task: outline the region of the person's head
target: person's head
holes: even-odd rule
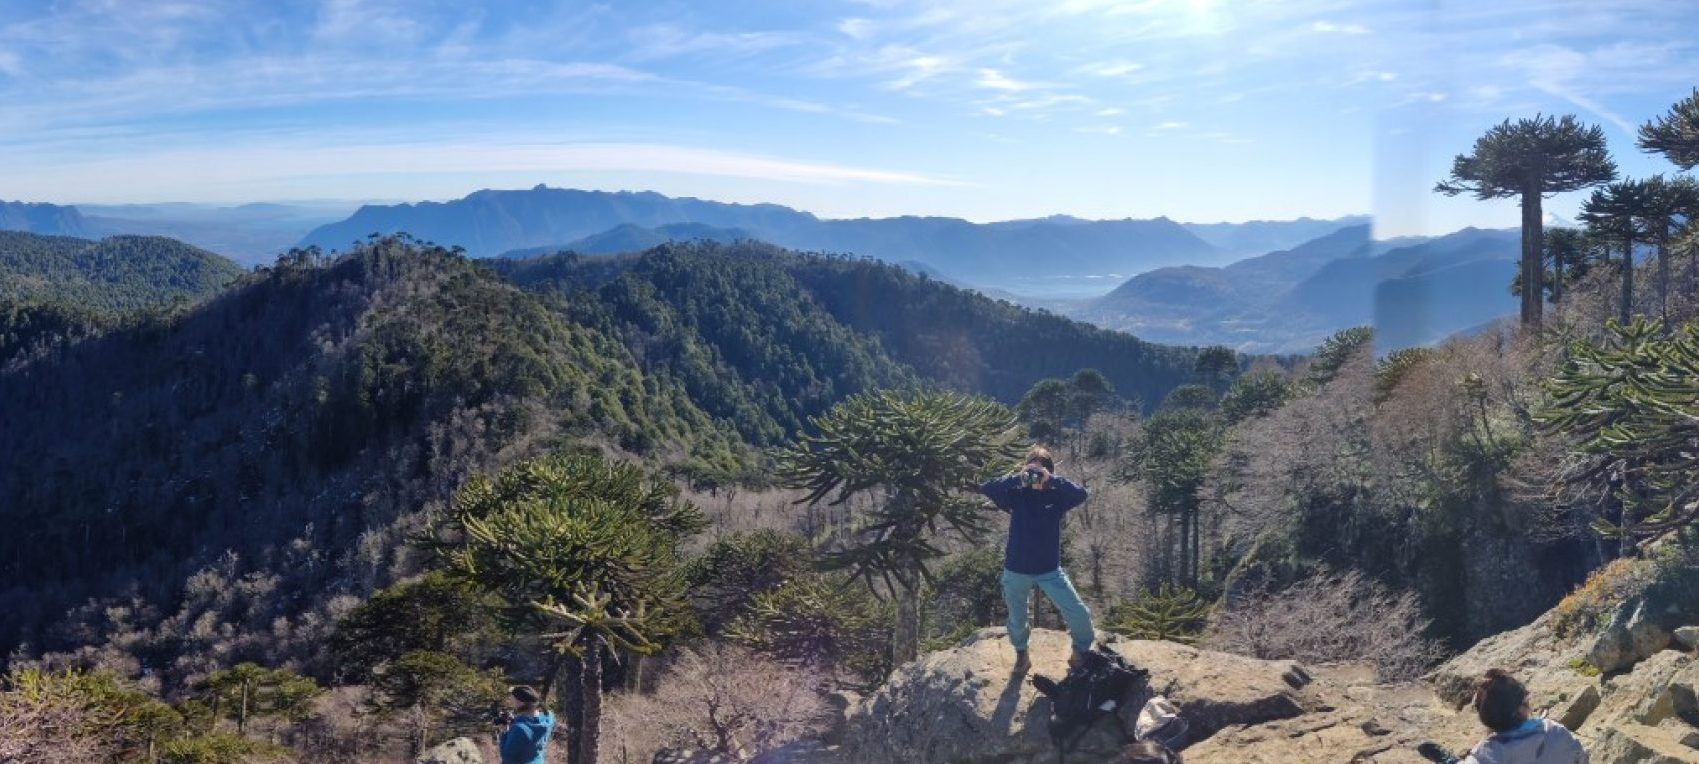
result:
[[[1054,460],[1050,451],[1042,446],[1034,446],[1029,450],[1023,463],[1024,466],[1042,466],[1046,472],[1054,473],[1055,468]]]
[[[1495,733],[1510,731],[1522,725],[1529,717],[1530,712],[1527,688],[1503,669],[1489,669],[1478,681],[1471,702],[1481,722]]]
[[[511,688],[509,700],[514,711],[518,713],[535,713],[541,708],[541,698],[537,690],[529,686],[520,685]]]
[[[1128,745],[1121,750],[1120,758],[1116,760],[1122,764],[1182,764],[1182,759],[1179,754],[1154,741],[1140,741]]]

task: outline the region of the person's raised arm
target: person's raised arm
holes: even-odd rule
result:
[[[1059,493],[1057,509],[1062,512],[1066,512],[1082,504],[1089,496],[1088,491],[1081,485],[1066,478],[1053,476],[1050,481],[1051,488]]]
[[[993,502],[996,507],[1006,512],[1011,511],[1012,507],[1011,500],[1014,491],[1021,487],[1021,478],[1017,473],[993,479],[983,484],[980,488],[980,492]]]

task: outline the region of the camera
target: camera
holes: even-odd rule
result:
[[[502,708],[493,711],[492,716],[491,723],[497,726],[507,726],[511,725],[515,717],[513,712],[508,709]]]
[[[1034,469],[1027,469],[1020,472],[1020,477],[1022,485],[1028,487],[1033,487],[1039,485],[1045,477],[1041,471]]]

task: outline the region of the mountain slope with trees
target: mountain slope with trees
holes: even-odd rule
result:
[[[15,303],[57,303],[85,309],[117,313],[164,305],[176,300],[199,300],[225,287],[243,272],[241,267],[219,255],[164,237],[116,236],[97,241],[64,236],[51,236],[0,230],[0,301]]]
[[[1295,248],[1237,262],[1223,268],[1165,268],[1136,276],[1108,295],[1069,311],[1070,316],[1160,342],[1197,345],[1224,344],[1246,352],[1302,353],[1338,330],[1371,323],[1380,329],[1383,350],[1428,343],[1458,331],[1474,328],[1504,314],[1515,298],[1505,287],[1515,273],[1502,265],[1514,260],[1515,233],[1469,229],[1425,241],[1372,242],[1366,225],[1341,230]]]

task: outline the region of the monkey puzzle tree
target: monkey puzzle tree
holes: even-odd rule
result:
[[[1695,88],[1692,95],[1674,104],[1667,113],[1648,122],[1640,127],[1637,145],[1644,151],[1662,154],[1671,162],[1684,170],[1690,170],[1699,165],[1699,88]]]
[[[440,555],[450,576],[497,597],[496,617],[515,633],[540,638],[554,653],[544,682],[545,694],[564,664],[569,676],[566,722],[577,735],[572,762],[593,764],[598,758],[603,661],[622,653],[641,656],[655,653],[689,624],[678,545],[703,527],[704,519],[697,507],[680,499],[676,487],[630,464],[612,462],[594,454],[563,454],[525,461],[492,478],[474,477],[457,493],[448,523],[434,530],[425,545]]]
[[[882,391],[852,396],[810,422],[812,431],[778,454],[779,476],[786,486],[808,491],[799,503],[841,505],[859,497],[871,498],[871,506],[846,536],[828,549],[823,561],[825,568],[846,570],[875,590],[893,594],[897,607],[893,657],[898,664],[914,658],[918,650],[920,621],[917,598],[922,582],[932,580],[928,564],[946,554],[935,542],[946,532],[973,539],[988,528],[976,487],[1020,455],[1015,418],[1005,406],[990,400],[946,391]]]
[[[1597,125],[1584,125],[1570,114],[1560,118],[1538,115],[1531,119],[1506,120],[1477,139],[1471,154],[1456,156],[1449,178],[1436,184],[1435,191],[1453,196],[1469,192],[1478,199],[1519,198],[1522,212],[1521,321],[1526,326],[1539,327],[1543,308],[1543,226],[1542,199],[1547,195],[1578,190],[1616,179],[1616,168],[1608,153],[1602,131]]]
[[[1642,181],[1643,204],[1642,209],[1642,226],[1649,242],[1655,247],[1657,262],[1657,278],[1656,289],[1662,318],[1668,319],[1668,296],[1671,268],[1671,242],[1699,211],[1699,183],[1684,175],[1669,180],[1660,174]]]
[[[1633,310],[1634,282],[1634,244],[1644,238],[1644,222],[1647,211],[1647,189],[1644,182],[1625,180],[1595,190],[1583,206],[1580,218],[1588,227],[1588,232],[1599,240],[1617,244],[1622,247],[1621,276],[1621,293],[1618,319],[1625,324],[1629,321]]]
[[[1132,442],[1119,474],[1122,480],[1143,480],[1147,485],[1148,510],[1170,522],[1169,543],[1165,544],[1163,565],[1168,580],[1194,589],[1198,586],[1201,573],[1201,499],[1199,491],[1207,477],[1214,458],[1225,444],[1225,432],[1221,418],[1214,412],[1194,407],[1163,407],[1144,422],[1139,437]]]
[[[1699,440],[1699,326],[1690,325],[1672,336],[1665,336],[1660,322],[1639,318],[1628,324],[1611,323],[1609,336],[1601,343],[1574,342],[1563,365],[1547,384],[1552,400],[1535,419],[1546,431],[1569,436],[1577,463],[1563,475],[1559,489],[1583,488],[1588,503],[1614,504],[1612,515],[1595,517],[1593,528],[1604,537],[1619,539],[1625,549],[1699,523],[1699,484],[1692,477],[1699,472],[1699,455],[1693,447]]]

